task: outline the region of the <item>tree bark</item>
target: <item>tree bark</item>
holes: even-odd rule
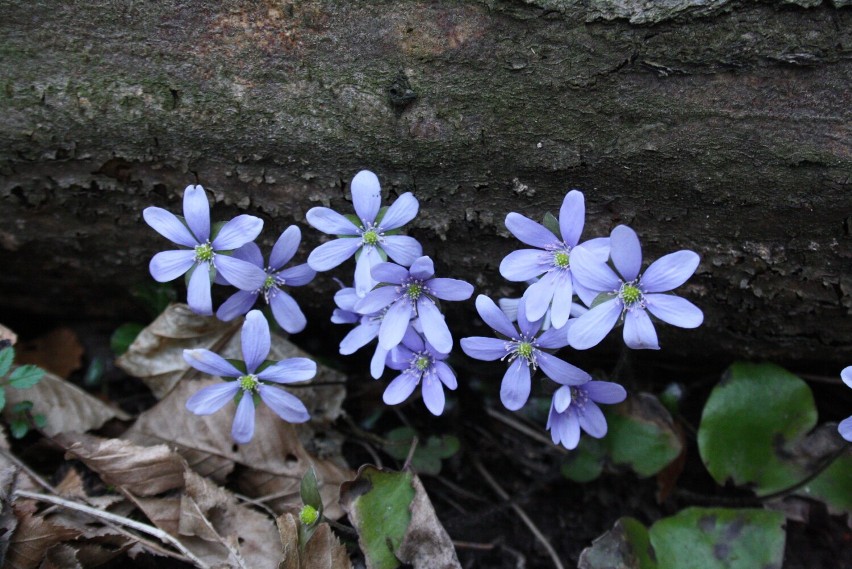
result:
[[[519,246],[502,225],[506,212],[517,211],[534,218],[557,209],[568,188],[583,189],[588,204],[585,237],[605,235],[618,223],[630,224],[642,238],[646,262],[673,250],[690,247],[703,257],[697,274],[681,292],[705,310],[705,326],[695,331],[667,330],[660,339],[675,355],[703,358],[757,357],[844,365],[852,362],[852,169],[850,65],[852,14],[847,1],[800,0],[753,2],[680,0],[644,3],[637,0],[325,1],[248,0],[151,2],[0,0],[0,213],[5,221],[0,229],[0,308],[61,317],[120,316],[130,307],[128,286],[148,280],[147,260],[167,243],[141,222],[141,210],[151,204],[179,212],[181,191],[189,183],[202,183],[213,198],[215,219],[246,211],[267,220],[261,244],[269,245],[288,224],[301,224],[305,238],[300,260],[322,237],[303,222],[306,210],[319,204],[347,210],[346,183],[362,167],[377,171],[388,197],[413,189],[422,209],[409,229],[435,261],[441,274],[470,280],[481,294],[518,296],[520,288],[501,279],[497,268],[503,256]],[[335,283],[322,274],[308,290],[294,293],[313,318],[327,319]],[[457,337],[472,333],[473,304],[452,312]]]

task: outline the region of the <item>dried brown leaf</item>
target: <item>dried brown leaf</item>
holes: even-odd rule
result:
[[[0,341],[5,340],[9,340],[13,346],[17,343],[17,335],[11,330],[4,325],[0,324]]]
[[[411,505],[411,522],[402,542],[396,551],[396,555],[402,562],[410,564],[416,569],[461,569],[452,541],[439,520],[425,490],[418,476],[414,475],[412,485],[415,491],[414,499]]]
[[[26,507],[20,509],[16,503],[13,508],[18,519],[18,523],[10,541],[5,560],[4,568],[11,569],[35,569],[40,566],[48,549],[56,545],[76,538],[80,535],[80,531],[55,524],[40,516],[36,516]]]
[[[295,517],[290,513],[286,513],[276,519],[284,553],[283,560],[277,569],[351,569],[352,565],[347,554],[346,549],[332,532],[330,526],[325,523],[319,524],[302,551],[299,546],[299,536],[298,523]]]
[[[46,552],[45,557],[38,569],[83,569],[77,558],[77,551],[71,546],[64,544],[59,544],[52,547]]]
[[[84,349],[77,335],[71,328],[61,327],[53,330],[44,335],[29,341],[20,343],[16,348],[16,363],[36,365],[62,378],[66,378],[74,371],[81,367]]]

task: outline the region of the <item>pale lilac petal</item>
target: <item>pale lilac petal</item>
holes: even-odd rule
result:
[[[639,309],[627,311],[624,321],[623,337],[626,345],[632,349],[659,349],[657,335],[654,326],[645,310]]]
[[[308,358],[300,357],[295,357],[280,361],[264,369],[256,375],[257,377],[265,381],[269,381],[281,384],[286,384],[307,381],[315,377],[317,368],[316,363]]]
[[[263,227],[263,220],[254,216],[244,214],[236,217],[226,223],[218,233],[211,244],[215,251],[227,251],[235,249],[243,245],[248,242],[255,240],[260,233]]]
[[[409,359],[413,352],[419,352],[426,349],[426,344],[422,337],[411,325],[406,331],[401,344],[398,348],[403,348],[409,352]]]
[[[672,290],[680,286],[695,272],[700,260],[699,256],[694,251],[682,250],[662,257],[651,264],[645,272],[640,280],[641,289],[647,293],[664,292]]]
[[[852,442],[852,415],[842,421],[838,426],[838,431],[842,438],[848,441]]]
[[[269,266],[273,269],[279,269],[289,262],[293,257],[297,251],[301,241],[301,232],[298,226],[291,225],[284,231],[274,245],[271,253]]]
[[[599,407],[593,401],[587,401],[581,410],[578,410],[579,423],[582,429],[586,431],[591,436],[595,438],[601,438],[607,434],[607,425],[605,417]]]
[[[518,306],[521,299],[515,298],[500,298],[497,302],[501,311],[508,317],[510,321],[516,321],[517,317]]]
[[[399,344],[407,329],[411,318],[411,307],[409,303],[406,299],[401,299],[392,304],[383,318],[379,333],[379,343],[384,349],[389,350]]]
[[[558,422],[559,430],[559,438],[562,444],[566,449],[571,450],[577,447],[580,437],[580,426],[578,417],[575,409],[569,406],[566,414],[562,416],[562,420]]]
[[[371,275],[372,269],[383,262],[383,261],[376,247],[370,246],[364,246],[361,250],[361,252],[357,259],[354,277],[354,283],[356,291],[359,295],[365,295],[379,283]]]
[[[593,254],[600,263],[605,263],[609,260],[610,254],[610,237],[602,237],[600,238],[594,238],[577,245],[577,247]]]
[[[543,318],[553,298],[556,288],[559,283],[559,273],[565,272],[553,270],[548,272],[538,281],[530,285],[524,293],[523,299],[526,310],[526,316],[529,320],[534,321]]]
[[[371,376],[375,379],[380,378],[383,373],[387,357],[388,351],[377,344],[370,364]]]
[[[239,444],[246,444],[250,442],[253,437],[255,425],[255,407],[252,395],[245,392],[238,405],[232,425],[232,437],[235,442]]]
[[[226,300],[219,308],[216,313],[216,317],[220,320],[225,321],[230,321],[248,312],[254,305],[258,296],[258,292],[238,291]]]
[[[199,242],[206,242],[210,236],[210,209],[206,194],[202,186],[198,185],[190,185],[185,188],[183,199],[183,208],[184,216],[189,227],[197,238]]]
[[[529,397],[531,388],[530,371],[524,358],[517,357],[508,368],[502,380],[500,394],[501,401],[508,410],[514,411],[520,409],[527,401]]]
[[[401,293],[396,286],[380,286],[371,291],[365,296],[356,302],[354,307],[355,311],[364,314],[373,314],[381,310],[389,305],[401,296]]]
[[[337,306],[342,309],[348,311],[355,311],[355,305],[362,297],[358,296],[357,293],[353,287],[347,287],[336,292],[334,296],[334,300]]]
[[[352,180],[350,185],[352,196],[353,205],[357,214],[359,219],[366,223],[370,223],[374,222],[381,207],[381,189],[379,181],[377,177],[373,172],[366,170],[362,170],[355,175]]]
[[[626,391],[621,385],[611,382],[595,381],[591,381],[582,386],[593,402],[608,404],[615,404],[620,403],[625,400],[627,395]]]
[[[269,303],[275,319],[278,324],[288,333],[293,334],[301,332],[306,326],[306,318],[296,301],[289,294],[284,291],[279,289],[270,298]]]
[[[529,319],[527,316],[526,306],[525,308],[526,301],[522,299],[518,307],[518,316],[517,323],[521,332],[525,337],[530,338],[538,333],[543,323],[543,317],[536,320]]]
[[[467,300],[472,294],[475,287],[463,280],[447,278],[434,278],[427,281],[425,284],[428,288],[431,295],[443,300],[454,301],[460,301]]]
[[[174,250],[157,253],[151,260],[149,266],[150,273],[155,280],[159,282],[167,282],[175,279],[189,271],[195,264],[195,252],[191,250]]]
[[[537,361],[542,370],[549,378],[558,383],[564,385],[581,385],[589,381],[591,377],[588,373],[554,356],[544,352],[537,353]]]
[[[211,290],[210,269],[207,263],[197,265],[191,274],[187,288],[187,303],[194,312],[200,315],[209,316],[213,314],[212,305]]]
[[[431,279],[434,275],[434,264],[431,258],[427,256],[421,256],[413,262],[409,270],[412,277],[419,280],[426,280]]]
[[[524,282],[537,277],[545,273],[552,268],[552,255],[548,252],[531,249],[522,249],[509,253],[501,262],[499,268],[499,272],[505,279],[516,282]]]
[[[388,354],[386,361],[386,366],[394,370],[401,371],[406,370],[411,368],[411,361],[413,357],[413,352],[401,343],[392,349]],[[409,335],[407,330],[406,335],[407,337]],[[406,341],[404,337],[403,342]]]
[[[586,287],[579,283],[574,275],[574,271],[572,271],[573,291],[586,306],[591,306],[598,295],[601,291],[594,291]],[[572,316],[579,316],[579,314],[572,314]],[[574,304],[573,306],[576,307],[579,305]],[[572,312],[576,309],[572,307]]]
[[[316,275],[316,272],[306,263],[287,268],[276,273],[276,276],[285,279],[285,286],[302,286],[311,282]]]
[[[260,385],[258,389],[259,394],[264,403],[277,415],[282,419],[290,423],[303,423],[309,420],[310,416],[306,407],[297,397],[281,389],[270,386]]]
[[[518,331],[508,318],[489,297],[481,294],[477,296],[475,303],[478,313],[485,323],[497,332],[508,338],[518,338]]]
[[[689,301],[683,298],[676,296],[664,294],[649,294],[644,296],[647,310],[656,317],[665,322],[672,325],[683,328],[695,328],[702,324],[703,320],[703,313],[699,308]]]
[[[549,230],[542,225],[518,213],[512,212],[507,215],[505,220],[505,224],[507,228],[517,239],[526,244],[543,249],[548,246],[559,243],[560,239]]]
[[[622,283],[621,279],[614,273],[610,267],[605,264],[600,262],[594,254],[582,248],[578,247],[571,252],[571,272],[576,281],[581,285],[596,292],[604,292],[617,291],[620,287]]]
[[[147,207],[143,212],[143,218],[148,225],[160,234],[174,243],[188,247],[193,248],[200,243],[191,233],[189,229],[173,214],[164,209],[157,207]]]
[[[214,352],[204,349],[183,350],[183,359],[193,368],[207,374],[224,377],[239,377],[244,374],[232,364]]]
[[[426,340],[439,352],[447,354],[452,350],[453,343],[453,339],[443,316],[434,302],[430,299],[421,297],[417,302],[417,314],[420,320]]]
[[[641,268],[642,258],[641,246],[637,235],[632,229],[624,225],[619,225],[611,232],[611,247],[610,254],[616,268],[625,281],[633,281],[638,275]]]
[[[354,312],[335,308],[332,313],[331,322],[337,324],[354,324],[360,321],[361,315]]]
[[[218,254],[213,257],[213,263],[217,270],[221,271],[222,275],[231,285],[242,290],[250,291],[254,291],[262,287],[266,279],[267,275],[264,270],[250,263],[227,255]]]
[[[326,207],[313,207],[306,214],[306,219],[308,223],[316,229],[324,233],[332,235],[350,235],[354,236],[359,234],[358,228],[348,219],[344,216]]]
[[[417,215],[419,208],[419,202],[411,192],[406,192],[399,197],[387,210],[380,223],[382,230],[392,230],[401,227],[409,222]]]
[[[557,349],[565,347],[569,345],[568,338],[568,329],[567,326],[562,328],[551,328],[542,333],[537,339],[537,343],[540,348],[549,349]],[[573,319],[566,324],[573,325]]]
[[[259,246],[253,242],[249,242],[234,250],[231,256],[234,258],[248,262],[257,267],[263,269],[264,267],[264,260]]]
[[[397,264],[388,262],[378,264],[372,268],[372,277],[377,281],[381,283],[401,284],[409,278],[409,270]]]
[[[383,397],[384,404],[395,405],[404,401],[412,394],[420,379],[416,375],[409,373],[403,373],[396,377],[388,386],[384,392]]]
[[[492,361],[500,359],[507,355],[506,341],[500,339],[488,337],[468,337],[460,339],[460,344],[464,353],[473,358],[485,361]]]
[[[252,310],[247,315],[241,331],[241,345],[243,357],[248,373],[253,374],[258,367],[264,362],[269,353],[271,345],[271,339],[268,322],[260,310]]]
[[[377,320],[368,324],[362,324],[352,329],[342,340],[339,347],[339,353],[343,355],[350,355],[364,346],[378,336],[381,321]]]
[[[435,416],[440,416],[443,412],[445,404],[445,396],[441,381],[433,374],[428,374],[423,377],[422,386],[422,392],[423,400],[428,410]]]
[[[568,332],[569,344],[574,348],[580,350],[588,349],[596,345],[612,330],[623,310],[619,302],[611,300],[597,306],[576,320]]]
[[[187,410],[197,415],[208,415],[216,412],[233,399],[240,387],[239,381],[230,381],[232,382],[220,383],[203,388],[194,394],[187,400],[186,405]]]
[[[571,389],[567,386],[562,386],[555,391],[553,398],[553,408],[559,413],[564,412],[568,407],[571,401]]]
[[[561,235],[564,243],[572,247],[577,244],[584,227],[585,217],[585,206],[583,194],[577,190],[571,190],[565,197],[561,206],[559,214],[559,223]]]
[[[848,387],[852,388],[852,366],[848,366],[842,370],[840,375],[842,380]]]
[[[416,259],[422,256],[422,246],[417,240],[410,236],[398,235],[390,235],[384,237],[380,245],[390,258],[401,265],[408,266],[412,264]]]
[[[320,245],[310,253],[307,261],[309,266],[317,272],[327,271],[336,267],[351,257],[362,244],[361,239],[348,237],[333,240]]]
[[[556,284],[553,295],[551,314],[551,323],[554,328],[562,328],[568,320],[571,313],[573,294],[573,279],[569,271],[564,270],[554,271],[557,275]],[[529,303],[527,309],[529,313]]]
[[[445,363],[441,361],[436,361],[434,364],[437,375],[441,381],[448,389],[453,390],[457,389],[457,379],[452,369]]]

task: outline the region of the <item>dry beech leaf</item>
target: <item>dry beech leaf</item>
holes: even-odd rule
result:
[[[77,557],[77,551],[69,545],[59,544],[52,547],[46,552],[45,557],[39,569],[83,569]]]
[[[72,500],[81,500],[91,506],[104,510],[125,499],[117,494],[108,494],[100,496],[91,496],[86,492],[82,476],[76,469],[72,467],[68,470],[63,478],[55,488],[58,495],[64,498]]]
[[[25,507],[19,508],[17,503],[13,507],[18,519],[18,523],[9,543],[4,565],[5,569],[35,569],[39,567],[44,559],[46,551],[55,545],[77,538],[82,534],[77,530],[65,527],[35,515]]]
[[[283,548],[284,558],[278,569],[351,569],[352,565],[347,554],[346,549],[332,532],[330,526],[326,523],[319,524],[303,549],[299,547],[299,538],[298,523],[293,515],[289,513],[285,513],[276,519]]]
[[[74,371],[81,367],[84,349],[77,335],[71,328],[61,327],[53,330],[44,335],[27,342],[20,343],[16,348],[16,363],[36,365],[62,378],[66,378]]]
[[[113,407],[90,395],[76,386],[49,372],[35,386],[25,389],[6,389],[7,404],[3,412],[7,420],[12,419],[14,405],[27,400],[33,403],[33,414],[42,414],[47,418],[47,423],[43,430],[49,437],[65,432],[83,432],[101,427],[106,421],[115,418],[127,420],[131,417],[119,409]]]
[[[0,341],[7,340],[14,346],[17,342],[17,335],[11,330],[4,325],[0,324]]]
[[[17,472],[17,466],[5,466],[0,469],[0,565],[2,565],[7,553],[10,539],[17,526],[17,518],[12,508],[10,498],[15,487]]]

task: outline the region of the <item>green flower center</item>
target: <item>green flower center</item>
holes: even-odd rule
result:
[[[569,265],[569,254],[564,251],[558,251],[553,256],[553,261],[554,265],[558,268],[567,268]]]
[[[641,299],[642,295],[641,291],[636,287],[628,284],[624,284],[620,292],[620,296],[622,300],[626,306],[631,306],[637,302]]]
[[[363,243],[367,245],[374,246],[379,243],[379,236],[375,230],[368,230],[363,233],[362,237]]]
[[[306,505],[300,510],[299,517],[300,521],[305,525],[309,526],[314,524],[318,520],[319,514],[316,508],[310,505]]]
[[[195,258],[197,262],[211,262],[214,256],[214,252],[211,243],[206,243],[195,246]]]
[[[415,361],[414,365],[417,369],[421,371],[425,371],[429,367],[431,362],[429,358],[425,356],[419,356]]]
[[[418,283],[410,283],[407,288],[406,293],[413,302],[419,299],[423,292],[423,288],[422,284]]]
[[[240,386],[241,390],[252,392],[256,390],[259,383],[257,376],[250,374],[242,376],[238,379]]]
[[[533,346],[528,342],[518,342],[516,349],[516,353],[520,356],[528,360],[531,359],[533,352]]]
[[[267,290],[271,288],[276,284],[276,280],[274,276],[270,275],[268,275],[265,280],[263,284],[263,288]]]

